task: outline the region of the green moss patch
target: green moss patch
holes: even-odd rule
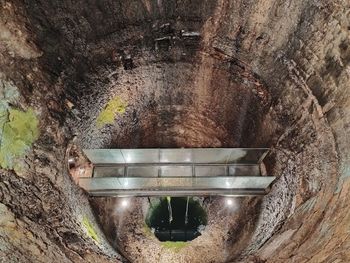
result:
[[[165,241],[167,242],[161,242],[162,246],[165,248],[173,250],[175,252],[179,252],[180,250],[188,245],[188,242],[183,242],[179,241],[175,242],[169,241]]]
[[[18,168],[18,160],[25,155],[26,151],[30,149],[33,142],[37,139],[39,135],[39,131],[38,126],[39,122],[33,110],[22,111],[10,108],[9,110],[4,111],[0,111],[0,135],[1,139],[0,144],[0,166],[5,169],[14,169]]]
[[[119,96],[115,96],[114,98],[109,101],[105,107],[100,113],[96,120],[98,128],[102,128],[104,125],[109,124],[113,124],[116,116],[117,114],[121,114],[125,113],[127,105],[127,103],[122,100]]]
[[[14,86],[6,83],[6,85],[2,82],[0,85],[3,85],[4,90],[0,95],[0,167],[4,169],[13,169],[18,172],[21,168],[21,159],[31,147],[34,141],[38,139],[39,135],[39,128],[38,130],[39,121],[36,115],[32,109],[29,109],[25,111],[18,110],[10,106],[10,103],[15,102],[18,96],[18,93]]]
[[[95,230],[89,220],[86,216],[84,216],[82,222],[83,225],[85,229],[88,236],[93,239],[97,242],[99,242],[99,238]]]

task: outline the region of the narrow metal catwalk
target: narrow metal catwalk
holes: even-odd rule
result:
[[[84,153],[94,166],[92,177],[83,177],[79,179],[79,185],[87,191],[91,196],[197,196],[220,195],[240,196],[263,195],[275,177],[261,175],[260,166],[269,149],[263,148],[180,148],[178,149],[85,149]]]

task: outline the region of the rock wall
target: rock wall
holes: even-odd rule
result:
[[[95,221],[86,196],[73,184],[66,168],[65,151],[71,136],[70,130],[63,126],[65,106],[60,99],[61,89],[42,68],[40,60],[41,53],[35,45],[31,36],[33,32],[28,29],[27,20],[20,5],[6,1],[0,1],[0,99],[1,111],[5,105],[19,111],[31,109],[38,120],[39,138],[32,144],[25,146],[25,152],[20,155],[14,152],[6,150],[7,154],[6,158],[15,159],[21,163],[20,169],[0,169],[0,262],[118,262],[121,258],[110,246],[99,229]],[[26,131],[32,131],[31,124],[20,120],[19,125],[26,125],[13,139],[13,147],[17,147],[16,143],[26,139]],[[84,218],[88,218],[91,227],[95,228],[99,237],[99,242],[95,242],[89,234]],[[9,90],[16,90],[11,94],[18,94],[9,101],[3,93]],[[7,126],[2,126],[0,148],[5,146],[3,129]],[[12,119],[10,115],[5,117],[5,124]]]
[[[227,233],[225,257],[221,253],[215,262],[349,262],[349,171],[350,47],[350,5],[347,0],[325,1],[288,1],[280,0],[244,1],[208,0],[204,1],[144,0],[122,1],[0,1],[0,80],[16,86],[21,96],[10,106],[22,110],[33,108],[39,119],[40,136],[22,159],[27,165],[23,173],[0,169],[0,245],[0,255],[7,262],[54,262],[116,261],[120,259],[107,242],[95,222],[87,198],[72,182],[65,167],[65,149],[76,134],[76,144],[82,147],[236,147],[267,146],[272,148],[266,164],[268,173],[278,177],[269,194],[258,202],[247,202],[241,209],[249,208],[257,214],[257,219],[237,239],[233,233],[242,227],[251,214],[237,216]],[[127,105],[124,113],[116,114],[115,123],[98,128],[95,121],[110,99],[118,96]],[[93,240],[82,221],[87,217],[96,230],[100,241]],[[141,251],[137,257],[138,262],[146,262]]]

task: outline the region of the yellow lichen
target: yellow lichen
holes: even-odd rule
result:
[[[39,136],[39,131],[38,126],[39,122],[36,115],[32,109],[26,111],[22,111],[9,107],[8,109],[0,110],[0,167],[4,169],[11,169],[20,170],[19,160],[25,155],[26,151],[29,150],[32,144]]]
[[[175,252],[179,252],[180,250],[188,245],[188,242],[177,241],[175,242],[171,241],[167,241],[165,242],[161,242],[162,246],[168,249],[170,249],[174,251]]]
[[[85,229],[88,236],[93,239],[97,242],[99,242],[99,238],[95,230],[89,220],[86,216],[84,216],[82,222],[83,225]]]
[[[38,127],[39,121],[36,115],[32,109],[24,111],[16,109],[11,105],[16,105],[19,97],[19,93],[16,87],[12,83],[4,81],[0,79],[0,168],[5,169],[13,169],[18,173],[22,170],[23,158],[31,147],[33,143],[39,136],[39,129]]]
[[[113,124],[116,115],[125,113],[127,105],[127,103],[122,100],[119,96],[115,96],[114,98],[109,101],[105,107],[100,113],[96,120],[98,128],[102,128],[104,125],[109,124]]]

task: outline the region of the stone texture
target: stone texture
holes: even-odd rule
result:
[[[0,78],[15,84],[21,93],[17,107],[33,107],[40,115],[41,136],[25,159],[29,167],[23,175],[0,169],[0,254],[4,262],[106,262],[121,259],[110,246],[97,226],[102,241],[99,245],[85,235],[80,223],[81,216],[86,214],[95,222],[86,196],[74,184],[65,166],[65,149],[74,136],[76,147],[236,147],[269,146],[271,150],[266,163],[267,173],[278,177],[269,194],[261,200],[243,201],[240,210],[248,212],[224,216],[208,225],[208,230],[215,229],[207,239],[196,240],[180,254],[175,255],[162,250],[155,240],[142,234],[141,199],[131,211],[119,233],[123,238],[117,242],[106,223],[108,214],[102,212],[112,204],[110,200],[100,200],[94,208],[110,242],[131,262],[237,262],[349,262],[349,217],[350,157],[349,153],[350,91],[350,5],[347,0],[323,1],[308,0],[288,1],[281,0],[245,1],[208,0],[204,1],[145,0],[57,1],[0,1]],[[116,94],[129,103],[125,114],[117,117],[115,123],[99,130],[96,126],[96,118],[108,101]],[[213,213],[223,208],[217,198],[207,203]],[[215,248],[206,254],[201,250],[210,244]],[[199,36],[189,37],[185,32],[198,32]],[[226,221],[229,230],[222,228]]]

